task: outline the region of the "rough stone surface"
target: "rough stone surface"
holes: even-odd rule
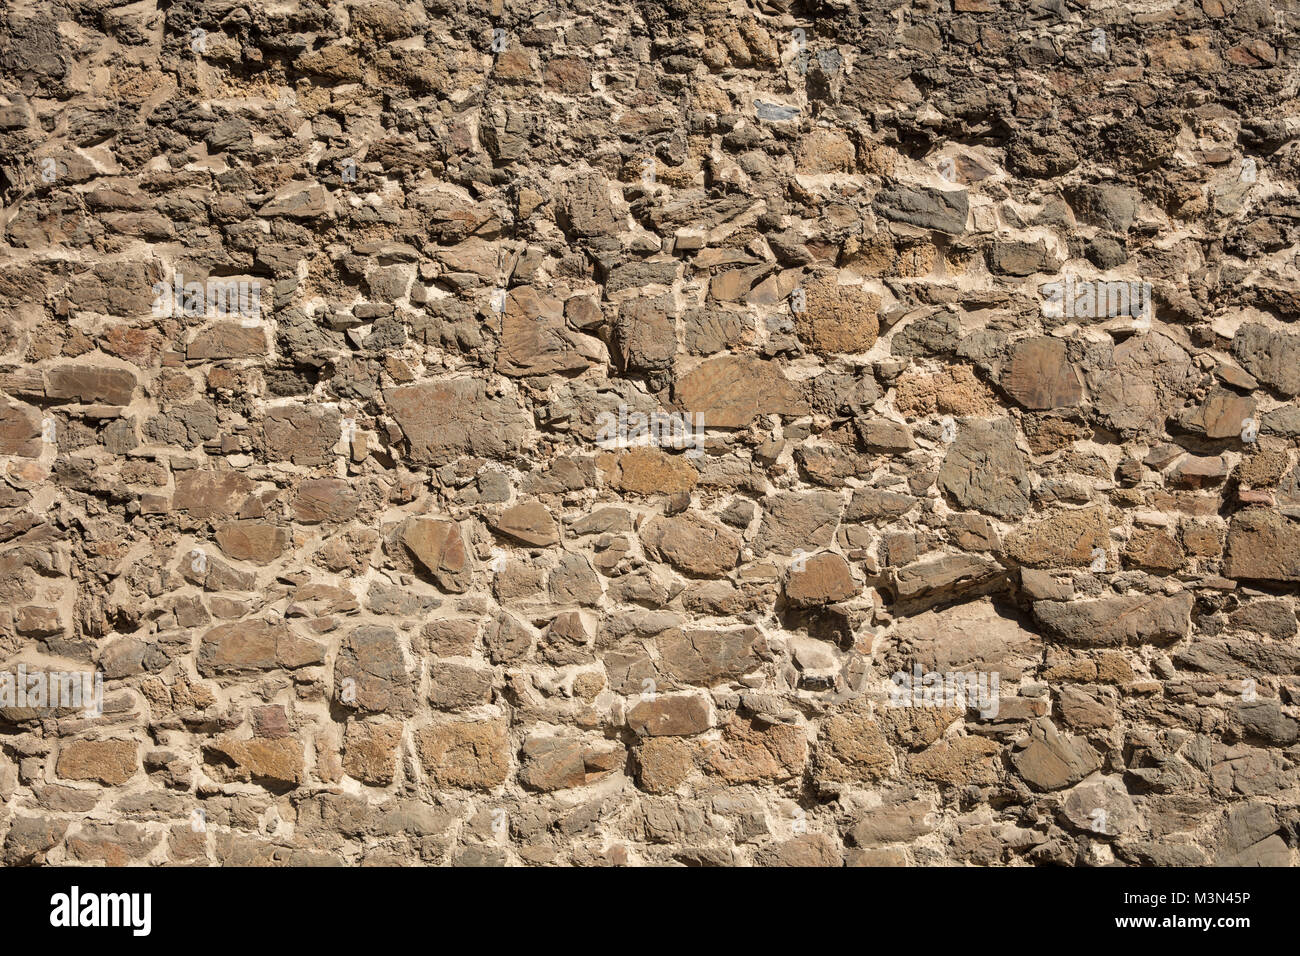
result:
[[[1127,5],[994,0],[931,3],[566,0],[545,4],[389,0],[53,4],[21,1],[0,8],[0,858],[5,865],[1032,866],[1296,865],[1300,827],[1300,311],[1296,9],[1277,0]],[[14,693],[18,672],[102,675],[102,712],[64,695]]]

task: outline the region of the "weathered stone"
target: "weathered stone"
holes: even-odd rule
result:
[[[792,567],[785,588],[786,598],[795,606],[816,606],[845,600],[858,594],[861,588],[854,579],[848,564],[841,555],[826,553],[807,558],[800,567]]]
[[[1091,507],[1086,509],[1065,511],[1021,528],[1008,539],[1007,552],[1017,562],[1034,567],[1087,567],[1097,560],[1099,550],[1104,563],[1110,548],[1110,527],[1101,508]]]
[[[960,424],[956,439],[945,456],[938,477],[939,486],[962,506],[975,509],[1005,519],[1017,517],[1025,513],[1029,506],[1029,481],[1023,458],[1016,446],[1013,427],[1008,419],[1000,419],[991,423],[976,419],[965,419]]]
[[[694,761],[694,743],[675,737],[649,737],[636,748],[637,780],[639,786],[650,793],[670,793],[688,779],[695,768]]]
[[[534,790],[553,791],[583,786],[595,782],[621,766],[621,752],[607,746],[592,747],[580,739],[555,737],[533,737],[525,742],[521,752],[520,782],[527,788]]]
[[[910,801],[884,805],[866,814],[848,833],[849,841],[858,846],[868,846],[892,843],[909,843],[934,830],[933,824],[928,821],[934,809],[928,799],[916,799]]]
[[[501,333],[502,342],[497,367],[504,374],[514,376],[531,376],[559,373],[563,374],[579,372],[587,367],[590,361],[577,350],[573,337],[565,329],[562,302],[531,287],[522,287],[510,290],[502,318]]]
[[[288,625],[255,620],[219,625],[204,633],[199,646],[197,665],[199,673],[205,676],[236,675],[276,669],[293,669],[321,664],[325,658],[325,648],[317,642],[296,636]]]
[[[132,740],[77,740],[66,743],[60,750],[56,771],[59,776],[67,780],[96,781],[108,787],[123,784],[134,776],[138,768],[138,744]]]
[[[743,627],[723,630],[697,630],[685,631],[674,628],[663,632],[656,639],[660,666],[665,674],[683,683],[707,687],[723,681],[741,677],[757,668],[762,655],[766,653],[766,643],[757,628]]]
[[[1083,394],[1081,377],[1067,356],[1067,345],[1059,339],[1044,337],[1021,340],[1015,346],[1002,377],[1001,385],[1013,399],[1027,409],[1050,409],[1079,404]]]
[[[898,652],[889,654],[890,665],[906,672],[913,662],[920,664],[925,671],[942,673],[961,672],[998,673],[1000,682],[1021,680],[1025,672],[1036,667],[1042,656],[1042,643],[1038,636],[1021,625],[1012,610],[999,608],[992,600],[985,598],[941,610],[931,610],[899,622],[896,629]]]
[[[1061,734],[1050,720],[1042,719],[1031,724],[1028,736],[1019,740],[1014,744],[1010,754],[1011,763],[1024,780],[1034,789],[1042,791],[1058,790],[1078,782],[1096,770],[1101,765],[1101,757],[1085,739]]]
[[[814,773],[819,782],[848,783],[873,781],[893,775],[895,757],[877,721],[863,714],[834,715],[823,723],[817,740]]]
[[[2,402],[0,406],[0,455],[12,455],[30,458],[38,458],[42,452],[44,445],[42,438],[44,429],[40,412],[37,408],[19,403]]]
[[[725,356],[706,361],[679,379],[674,386],[674,396],[677,407],[701,418],[706,428],[744,428],[760,415],[799,415],[807,412],[806,402],[794,384],[787,380],[779,365],[745,356]]]
[[[268,456],[271,461],[291,462],[297,465],[312,466],[322,465],[331,460],[333,447],[342,439],[340,414],[335,410],[303,406],[272,409],[268,413],[263,424]]]
[[[559,541],[559,531],[554,519],[549,510],[539,502],[533,501],[518,504],[504,510],[493,526],[494,530],[531,546],[544,547],[555,544]]]
[[[46,396],[56,400],[71,400],[87,404],[102,403],[113,405],[126,405],[130,403],[137,383],[134,373],[123,369],[88,366],[63,365],[50,370],[47,374]]]
[[[479,790],[490,790],[504,783],[508,776],[510,757],[505,727],[499,723],[488,721],[457,721],[430,725],[416,735],[419,755],[430,784],[437,789],[457,788]]]
[[[1067,794],[1062,807],[1062,816],[1076,829],[1104,836],[1122,836],[1137,827],[1141,821],[1136,808],[1120,779],[1112,775],[1078,784]]]
[[[494,683],[494,673],[489,669],[464,665],[452,662],[436,662],[429,665],[429,700],[437,708],[447,710],[465,709],[481,704],[490,702]]]
[[[754,548],[762,553],[794,554],[797,549],[806,552],[829,545],[833,539],[842,508],[842,499],[833,492],[779,493],[763,500],[763,517]]]
[[[522,451],[524,435],[529,423],[522,409],[511,399],[489,394],[484,383],[477,379],[451,379],[394,388],[384,396],[388,408],[409,444],[411,458],[417,464],[444,465],[466,455],[503,459]]]
[[[858,287],[838,284],[835,274],[829,274],[803,284],[803,307],[795,312],[795,330],[800,339],[809,347],[819,352],[836,353],[859,353],[868,351],[876,341],[879,327],[878,316],[880,305],[879,297]]]
[[[252,482],[243,474],[233,471],[192,470],[181,473],[176,476],[172,507],[178,511],[186,511],[192,516],[200,519],[234,517],[254,487]]]
[[[1250,373],[1283,395],[1289,397],[1300,394],[1300,335],[1274,331],[1265,326],[1253,323],[1245,323],[1238,329],[1232,340],[1233,354]]]
[[[290,545],[290,536],[287,528],[258,521],[242,521],[227,524],[218,530],[216,539],[223,552],[231,558],[265,566],[279,558]]]
[[[264,781],[274,786],[295,786],[302,781],[304,762],[301,742],[291,738],[268,739],[262,738],[238,739],[228,735],[220,735],[206,748],[212,753],[231,762],[239,773],[246,779]]]
[[[807,757],[807,743],[801,728],[779,724],[764,725],[759,722],[735,718],[724,727],[721,741],[709,747],[704,758],[704,770],[731,785],[790,779],[802,771]]]
[[[1276,513],[1253,508],[1234,516],[1228,528],[1226,576],[1237,579],[1288,582],[1300,581],[1300,525]]]
[[[966,224],[969,213],[969,198],[966,190],[940,190],[929,187],[897,187],[883,190],[874,198],[873,207],[877,213],[885,218],[954,235],[962,235],[966,230]]]
[[[349,775],[365,784],[373,786],[387,786],[393,782],[397,752],[402,735],[402,723],[395,721],[369,721],[348,724],[343,753],[343,769]]]
[[[407,520],[401,533],[402,542],[424,569],[430,573],[441,588],[454,593],[462,593],[469,589],[473,571],[460,527],[455,522],[430,518],[416,517]]]
[[[696,695],[656,695],[653,699],[640,701],[628,713],[628,726],[638,735],[659,736],[686,736],[701,733],[710,728],[710,710],[706,698]]]
[[[363,626],[355,629],[348,635],[339,651],[334,673],[335,695],[342,704],[371,712],[382,712],[408,717],[416,707],[416,684],[412,677],[397,633],[389,627]]]
[[[739,557],[740,539],[727,529],[703,519],[691,513],[681,515],[651,518],[641,529],[640,537],[648,555],[658,560],[665,561],[684,573],[700,576],[715,576],[723,574],[735,567]]]
[[[219,322],[199,332],[186,348],[186,358],[191,361],[209,361],[225,359],[238,359],[259,358],[267,354],[266,333],[261,324],[249,326],[239,322]]]
[[[293,502],[294,519],[306,524],[346,522],[357,514],[360,497],[345,479],[306,479],[298,485]]]
[[[697,484],[698,472],[686,456],[666,453],[662,449],[650,447],[637,447],[622,453],[612,465],[610,471],[610,484],[616,489],[638,495],[652,495],[671,494],[690,491]]]
[[[910,772],[926,779],[949,786],[987,785],[995,783],[998,778],[998,764],[995,759],[1001,750],[996,743],[980,737],[963,736],[939,740],[927,749],[908,758],[907,765]]]
[[[1070,602],[1038,601],[1033,604],[1033,614],[1048,636],[1072,645],[1087,647],[1109,647],[1130,644],[1148,644],[1167,645],[1187,637],[1191,626],[1190,616],[1194,602],[1191,594],[1183,593],[1171,597],[1139,595],[1131,595]]]
[[[843,865],[842,855],[831,839],[826,834],[805,833],[783,842],[766,847],[756,856],[755,864],[759,866],[772,867],[839,867]]]

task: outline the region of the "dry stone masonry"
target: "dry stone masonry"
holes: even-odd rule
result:
[[[1294,865],[1300,836],[1300,264],[1300,2],[1293,0],[343,0],[332,2],[13,0],[0,11],[0,853],[5,865]]]

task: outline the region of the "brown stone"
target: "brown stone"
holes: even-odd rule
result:
[[[766,648],[761,632],[751,626],[721,630],[704,629],[684,631],[674,628],[663,632],[656,639],[660,666],[666,674],[685,684],[709,687],[723,680],[740,678],[756,669]]]
[[[335,665],[334,680],[335,696],[343,705],[371,712],[385,712],[403,716],[412,715],[416,705],[416,684],[407,665],[397,632],[388,627],[367,625],[353,629],[341,645]]]
[[[1110,527],[1103,510],[1097,506],[1083,509],[1064,511],[1045,519],[1022,527],[1007,539],[1007,553],[1020,564],[1043,568],[1068,567],[1088,567],[1095,559],[1094,552],[1098,549],[1108,553],[1110,545]]]
[[[574,337],[566,330],[562,302],[531,287],[525,286],[512,289],[507,297],[501,328],[501,346],[498,352],[497,367],[503,374],[513,376],[533,376],[554,373],[566,374],[578,372],[588,367],[590,361],[577,350]]]
[[[666,495],[691,491],[698,479],[698,472],[685,455],[667,453],[661,449],[647,446],[629,449],[618,456],[611,464],[609,471],[611,485],[618,490],[641,495]]]
[[[718,576],[734,568],[739,558],[740,538],[725,528],[691,513],[676,516],[651,518],[641,529],[640,538],[647,552],[653,559],[665,561],[684,573],[701,576]]]
[[[1034,615],[1047,634],[1056,639],[1075,646],[1100,647],[1148,643],[1162,645],[1170,644],[1187,636],[1191,627],[1190,617],[1194,601],[1191,594],[1183,593],[1171,597],[1135,594],[1080,601],[1036,601],[1033,606]]]
[[[546,547],[558,543],[559,539],[558,527],[549,509],[536,500],[521,503],[505,509],[493,525],[494,530],[531,546],[538,547]]]
[[[403,732],[402,723],[395,721],[367,721],[349,723],[345,737],[343,756],[343,768],[346,773],[365,784],[373,786],[388,786],[394,781],[397,752]]]
[[[696,745],[690,741],[674,737],[648,737],[636,749],[637,781],[642,790],[657,794],[672,792],[689,778],[695,768]]]
[[[133,373],[124,369],[90,366],[63,365],[50,370],[47,374],[46,395],[52,399],[72,400],[86,404],[101,403],[112,405],[128,405],[131,401],[136,385],[136,379]]]
[[[1093,747],[1083,738],[1060,734],[1050,720],[1040,718],[1031,725],[1029,735],[1014,744],[1010,757],[1012,764],[1029,785],[1040,791],[1058,790],[1078,782],[1096,770],[1101,765],[1101,757]]]
[[[864,714],[851,712],[828,716],[822,723],[816,744],[815,774],[818,781],[840,783],[863,783],[892,776],[894,771],[894,754],[876,720]]]
[[[824,553],[805,559],[802,567],[792,566],[786,584],[785,591],[787,599],[796,606],[817,606],[845,600],[858,594],[862,590],[854,579],[848,563],[840,554]]]
[[[314,524],[324,522],[334,523],[346,521],[356,516],[361,498],[347,480],[339,479],[306,479],[298,485],[292,506],[295,519],[306,524]]]
[[[802,772],[807,756],[807,742],[802,728],[783,724],[769,724],[737,717],[724,726],[722,740],[707,747],[704,768],[709,774],[717,776],[730,785],[787,780]]]
[[[268,460],[274,462],[291,462],[296,465],[315,466],[325,464],[333,459],[333,448],[342,440],[341,417],[337,410],[311,406],[290,406],[273,409],[267,413],[263,423]]]
[[[1300,524],[1274,512],[1257,509],[1251,509],[1234,516],[1229,526],[1227,542],[1228,553],[1225,574],[1233,579],[1287,582],[1300,581]]]
[[[138,767],[138,744],[132,740],[74,740],[65,744],[60,751],[56,769],[57,774],[65,780],[95,781],[107,786],[115,786],[125,783],[135,775]]]
[[[456,522],[415,516],[406,522],[401,533],[402,543],[443,589],[456,593],[462,593],[469,589],[472,578],[472,566],[460,527]]]
[[[1066,343],[1056,338],[1040,337],[1022,340],[1016,344],[1002,378],[1002,386],[1013,399],[1027,409],[1050,409],[1079,404],[1083,394],[1081,377],[1075,367],[1068,361]]]
[[[175,510],[188,512],[192,516],[200,519],[232,517],[236,514],[254,487],[252,482],[241,473],[233,471],[191,470],[176,474],[172,505]]]
[[[186,358],[191,361],[206,361],[263,357],[267,352],[266,332],[261,325],[246,326],[241,322],[219,322],[199,332],[186,348]]]
[[[592,747],[580,739],[556,737],[533,737],[526,741],[521,752],[521,766],[519,778],[522,785],[531,790],[553,791],[588,785],[595,782],[621,766],[621,759],[615,759],[622,749],[604,745]]]
[[[236,771],[246,779],[264,781],[273,785],[297,786],[303,780],[304,760],[301,741],[291,738],[266,739],[262,738],[238,739],[226,734],[219,736],[205,749],[228,760],[234,764]]]
[[[43,428],[40,410],[32,406],[18,403],[0,402],[0,455],[11,455],[29,458],[36,458],[40,456],[44,447],[42,436]]]
[[[827,353],[862,353],[870,350],[878,337],[880,299],[876,294],[865,291],[860,287],[840,285],[833,273],[807,282],[803,287],[805,308],[795,312],[795,330],[800,340],[815,351]]]
[[[643,736],[687,736],[707,731],[711,727],[709,703],[703,696],[692,694],[688,695],[657,695],[652,699],[639,701],[628,713],[628,726],[636,733]]]
[[[418,732],[416,738],[420,758],[431,786],[437,789],[455,788],[481,790],[489,790],[505,782],[509,769],[510,757],[504,724],[487,721],[459,721],[431,725]]]
[[[703,416],[703,424],[709,428],[744,428],[760,414],[797,415],[806,414],[807,406],[796,385],[788,381],[777,364],[745,356],[725,356],[706,361],[678,380],[674,388],[674,397],[678,407],[692,414]]]
[[[231,558],[264,566],[279,558],[290,545],[289,529],[258,521],[241,521],[227,524],[217,531],[216,539],[223,552]]]
[[[209,630],[202,637],[197,658],[197,669],[203,676],[237,675],[282,668],[291,669],[321,664],[325,658],[325,647],[317,642],[296,636],[288,625],[256,620],[220,625]]]
[[[975,735],[940,739],[922,752],[909,756],[907,763],[909,771],[918,776],[949,786],[989,785],[998,782],[998,765],[995,758],[1001,750],[995,742]]]
[[[408,442],[412,461],[418,464],[444,465],[468,455],[505,459],[522,451],[524,433],[532,422],[514,399],[489,394],[486,385],[478,379],[452,379],[424,382],[391,390],[384,395],[388,409]]]

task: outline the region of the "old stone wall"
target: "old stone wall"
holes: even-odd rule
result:
[[[340,2],[13,0],[0,18],[0,859],[17,864],[824,865],[1293,864],[1297,855],[1300,527],[1300,308],[1297,0],[933,0],[348,0]],[[99,675],[78,702],[46,672]]]

